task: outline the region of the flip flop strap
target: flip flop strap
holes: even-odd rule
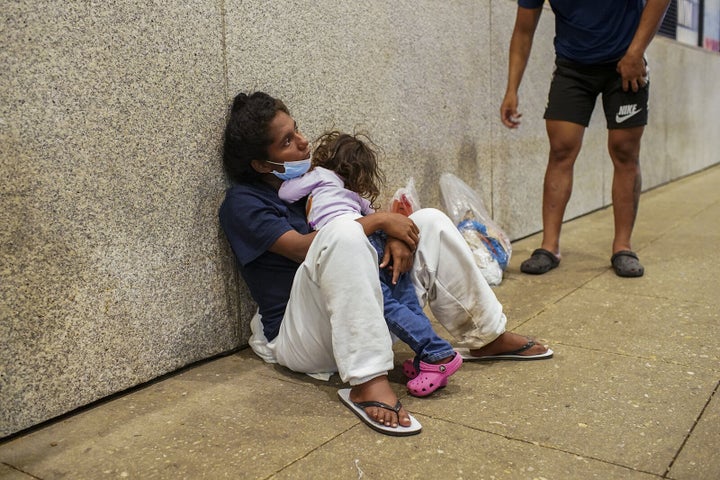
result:
[[[506,352],[501,355],[512,355],[521,353],[531,348],[537,344],[534,340],[529,340],[525,345],[518,349],[510,352]]]
[[[358,408],[364,409],[368,407],[376,407],[381,408],[395,412],[399,417],[399,412],[402,407],[401,402],[398,400],[395,407],[393,407],[388,404],[382,402],[374,401],[357,402],[353,402]]]

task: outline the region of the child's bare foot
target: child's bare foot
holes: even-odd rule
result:
[[[354,386],[351,390],[350,398],[353,402],[358,403],[371,401],[380,402],[394,407],[398,402],[397,396],[390,386],[387,375],[382,375],[362,384]],[[380,424],[394,428],[400,426],[408,427],[412,424],[408,413],[402,406],[398,414],[385,408],[370,406],[364,409],[368,416]]]
[[[505,332],[490,343],[478,349],[472,349],[468,352],[474,357],[486,357],[494,355],[499,355],[514,352],[518,356],[526,356],[530,357],[544,354],[548,352],[548,348],[530,338],[510,332]],[[519,352],[518,350],[523,349],[531,341],[533,345]]]

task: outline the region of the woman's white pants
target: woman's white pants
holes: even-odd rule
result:
[[[317,374],[337,371],[344,382],[356,385],[386,373],[393,368],[392,340],[383,316],[383,299],[379,281],[377,256],[358,222],[350,219],[337,219],[319,231],[295,276],[286,312],[277,337],[268,344],[263,335],[259,315],[253,319],[250,344],[256,353],[268,362],[276,362],[298,372]],[[428,305],[435,317],[455,339],[458,346],[478,348],[492,341],[505,331],[506,321],[501,305],[474,262],[471,250],[451,220],[443,213],[434,209],[420,209],[410,217],[420,229],[420,239],[410,274],[421,305]]]

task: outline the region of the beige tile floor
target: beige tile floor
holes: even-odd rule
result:
[[[560,268],[538,277],[519,274],[519,264],[539,243],[537,235],[515,243],[512,263],[497,294],[506,307],[510,329],[539,336],[556,350],[555,359],[539,362],[466,363],[445,389],[424,400],[407,396],[399,368],[390,377],[408,409],[424,424],[423,434],[408,438],[383,437],[368,428],[337,401],[338,379],[324,383],[261,362],[248,350],[209,361],[0,443],[0,478],[16,480],[41,479],[219,479],[223,478],[334,479],[641,479],[716,480],[720,478],[720,277],[720,165],[643,194],[634,243],[647,271],[642,279],[618,279],[608,267],[613,215],[609,208],[566,223],[563,236],[563,260]],[[397,346],[396,364],[411,356],[408,348]]]

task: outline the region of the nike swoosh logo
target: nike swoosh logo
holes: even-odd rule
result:
[[[617,113],[615,119],[616,123],[622,123],[642,111],[642,109],[638,109],[638,110],[632,112],[622,116]]]

